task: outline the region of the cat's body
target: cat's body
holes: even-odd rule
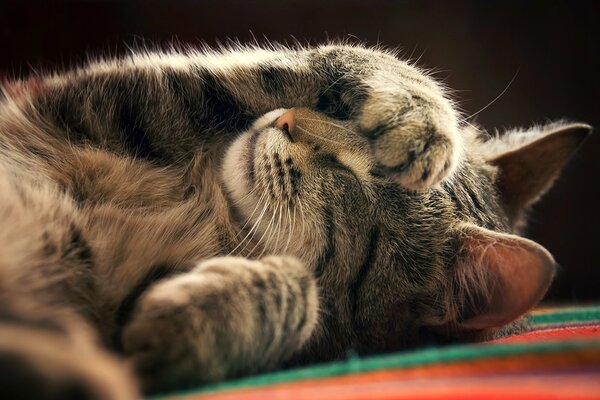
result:
[[[182,387],[275,368],[291,358],[304,362],[342,357],[349,349],[367,353],[403,348],[423,342],[426,330],[444,336],[479,335],[512,321],[541,299],[553,274],[553,260],[539,245],[509,234],[525,209],[551,182],[587,129],[584,125],[562,125],[492,151],[474,130],[461,127],[457,115],[437,84],[417,70],[384,53],[356,47],[329,46],[312,49],[238,49],[219,53],[141,54],[127,59],[95,63],[79,71],[6,85],[0,111],[0,300],[0,367],[8,368],[13,357],[25,359],[23,377],[38,374],[51,384],[40,395],[63,390],[63,382],[83,373],[65,372],[67,378],[51,377],[48,365],[78,364],[73,337],[90,327],[97,331],[104,346],[130,355],[148,390]],[[504,167],[504,158],[517,158],[513,165],[523,164],[519,149],[541,142],[543,151],[560,154],[547,173],[538,172],[533,189],[514,187],[512,169]],[[42,348],[26,356],[12,338],[32,334],[48,341],[57,340],[72,357],[63,362]],[[125,377],[90,371],[98,387],[114,387],[114,393],[102,393],[105,398],[126,397],[130,391]],[[110,368],[120,368],[87,338],[78,340]],[[513,294],[516,301],[504,302],[499,298]],[[37,364],[36,357],[51,360]]]

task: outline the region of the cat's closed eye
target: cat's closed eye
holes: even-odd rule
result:
[[[347,165],[341,162],[335,155],[331,154],[325,154],[319,158],[320,165],[330,170],[350,178],[360,185],[362,186],[362,181],[353,169]]]
[[[351,168],[344,164],[339,161],[337,157],[332,154],[326,154],[320,157],[320,164],[326,167],[345,172],[355,175]]]

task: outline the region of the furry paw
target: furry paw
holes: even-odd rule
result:
[[[436,184],[452,175],[460,160],[462,153],[462,138],[458,128],[457,118],[448,101],[441,96],[437,90],[431,89],[427,96],[423,93],[417,95],[407,92],[378,92],[366,101],[359,119],[359,128],[368,139],[377,165],[377,172],[394,180],[407,189],[422,190]]]
[[[151,315],[141,315],[129,325],[124,332],[123,341],[125,352],[129,354],[140,379],[144,391],[151,393],[179,388],[184,388],[191,385],[211,381],[204,378],[206,366],[198,362],[196,355],[197,350],[211,343],[202,343],[202,338],[186,320],[189,315],[183,310],[166,308],[161,312]],[[198,315],[192,318],[198,319]],[[194,324],[194,320],[189,322]]]
[[[316,323],[317,307],[316,283],[309,273],[298,260],[288,257],[267,257],[259,262],[237,257],[221,257],[206,260],[189,272],[158,283],[141,298],[132,320],[125,328],[122,339],[125,352],[130,355],[139,374],[145,391],[152,392],[183,388],[270,369],[278,365],[300,347],[308,338]]]
[[[211,360],[209,356],[213,348],[217,346],[211,319],[217,317],[214,313],[218,313],[218,304],[212,304],[215,309],[211,315],[210,298],[202,299],[200,294],[190,293],[190,286],[195,286],[194,277],[191,273],[160,283],[141,299],[133,319],[124,329],[122,341],[125,353],[129,355],[140,378],[144,392],[150,393],[183,388],[198,384],[211,382],[224,378],[224,373],[220,367],[216,357]]]
[[[457,165],[460,151],[457,141],[451,134],[445,133],[429,128],[424,131],[414,131],[404,126],[398,126],[383,133],[372,140],[372,147],[375,158],[378,164],[377,169],[378,173],[391,178],[407,189],[416,190],[421,190],[436,184],[452,174]]]

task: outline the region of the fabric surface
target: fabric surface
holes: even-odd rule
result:
[[[536,310],[529,318],[531,327],[523,333],[484,343],[428,348],[374,357],[350,358],[344,361],[256,376],[155,398],[163,400],[297,399],[336,400],[443,399],[447,400],[490,399],[600,399],[600,305],[594,306],[549,308]]]

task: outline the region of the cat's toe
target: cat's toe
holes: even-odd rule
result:
[[[404,187],[411,190],[423,190],[440,182],[452,174],[458,163],[461,148],[458,135],[452,132],[441,132],[431,129],[426,133],[411,131],[402,126],[391,130],[373,140],[372,145],[374,156],[378,164],[377,172],[394,180]]]
[[[173,330],[175,324],[170,323],[164,319],[142,319],[134,321],[128,325],[123,334],[123,347],[126,353],[131,356],[137,371],[151,371],[159,368],[162,363],[172,360],[178,357],[176,346],[168,346],[169,342],[177,335]]]
[[[210,325],[201,307],[194,303],[194,298],[184,295],[189,280],[179,279],[160,283],[144,296],[140,300],[132,319],[125,327],[121,338],[124,351],[134,366],[145,393],[155,393],[184,388],[216,380],[222,377],[211,362],[211,353],[213,338],[210,334]],[[213,356],[212,361],[217,359]]]
[[[154,317],[143,316],[132,321],[124,330],[122,339],[124,351],[130,358],[145,391],[150,393],[168,390],[184,386],[182,379],[192,376],[191,371],[193,367],[187,365],[193,358],[192,349],[187,339],[186,329],[176,317],[163,315]]]

